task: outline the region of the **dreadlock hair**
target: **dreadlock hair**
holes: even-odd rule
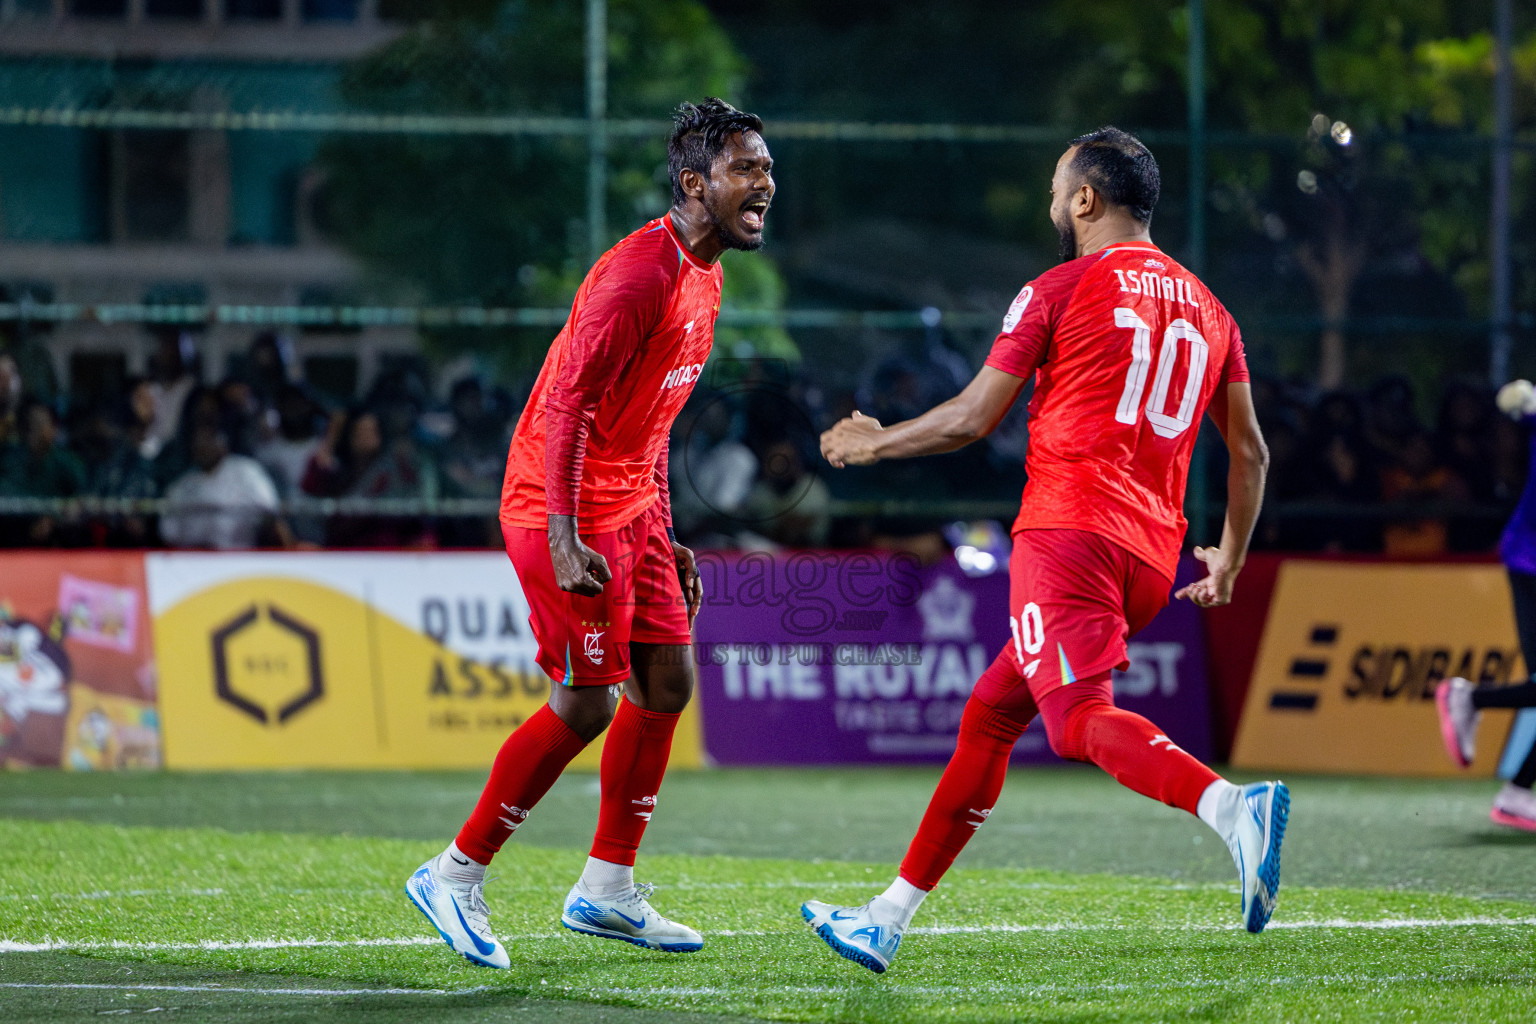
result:
[[[1149,225],[1160,194],[1160,172],[1155,158],[1141,141],[1129,133],[1112,126],[1105,126],[1072,140],[1077,151],[1069,166],[1070,171],[1090,185],[1108,202],[1124,209],[1143,226]]]
[[[701,104],[682,102],[674,113],[674,126],[668,142],[668,167],[674,205],[681,205],[687,198],[680,185],[680,173],[685,167],[708,178],[715,159],[732,135],[749,131],[761,133],[763,128],[762,120],[753,114],[738,110],[719,98],[709,97]]]

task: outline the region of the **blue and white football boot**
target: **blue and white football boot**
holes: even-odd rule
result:
[[[898,922],[900,913],[893,904],[877,896],[861,907],[836,906],[812,900],[802,904],[801,915],[809,925],[837,954],[877,973],[885,973],[897,951],[904,929]]]
[[[1290,800],[1288,788],[1280,781],[1249,784],[1240,788],[1240,804],[1233,828],[1224,838],[1238,869],[1241,881],[1241,907],[1244,926],[1251,933],[1262,932],[1274,911],[1280,882],[1280,862],[1281,846],[1287,822]]]
[[[449,947],[476,965],[492,968],[510,968],[510,959],[504,947],[491,931],[488,923],[489,911],[483,898],[483,883],[468,884],[454,882],[442,876],[436,868],[438,858],[434,857],[419,868],[406,882],[405,889],[409,898],[433,925]]]
[[[560,922],[565,928],[583,934],[628,942],[645,948],[667,952],[696,952],[702,948],[702,935],[692,928],[662,917],[648,904],[648,898],[654,891],[654,886],[648,883],[637,884],[618,896],[596,896],[579,879],[566,898]]]

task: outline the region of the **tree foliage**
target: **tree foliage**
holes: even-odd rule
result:
[[[1447,0],[1279,0],[1269,4],[1207,0],[1208,118],[1217,142],[1212,154],[1213,251],[1272,252],[1268,277],[1304,282],[1322,326],[1316,366],[1319,384],[1332,388],[1344,382],[1352,361],[1342,321],[1370,304],[1371,276],[1397,276],[1376,290],[1395,292],[1394,305],[1372,311],[1443,318],[1487,310],[1488,146],[1468,146],[1463,133],[1490,131],[1493,60],[1488,7]],[[1105,80],[1119,84],[1119,90],[1099,90],[1089,81],[1070,82],[1066,106],[1088,115],[1168,128],[1183,127],[1189,8],[1176,0],[1150,3],[1113,0],[1088,6],[1064,5],[1099,42]],[[1531,124],[1536,115],[1536,26],[1526,26],[1514,61],[1521,84],[1517,123]],[[1280,313],[1297,295],[1281,280],[1269,303],[1255,294],[1256,306]],[[1257,291],[1239,276],[1225,283],[1238,293]],[[1260,262],[1250,260],[1245,268],[1251,276]],[[1535,210],[1517,211],[1527,222]]]
[[[321,211],[328,230],[375,274],[394,286],[407,285],[427,302],[513,306],[567,303],[586,268],[586,138],[424,134],[335,137],[322,148],[321,163],[328,178]],[[416,17],[415,25],[389,45],[351,64],[339,84],[343,100],[354,109],[394,114],[583,116],[585,110],[585,4],[578,0],[511,0],[495,3],[461,2],[391,12]],[[738,95],[744,63],[706,10],[694,0],[610,0],[608,8],[608,106],[611,117],[656,119],[654,140],[614,139],[608,145],[607,219],[612,241],[669,207],[663,126],[680,100]],[[474,346],[496,354],[507,369],[524,369],[541,357],[550,332],[545,328],[520,332],[438,332],[432,340],[452,348]],[[728,300],[750,306],[774,300],[781,291],[770,266],[755,265],[727,275]],[[757,332],[760,346],[788,340],[779,332]]]

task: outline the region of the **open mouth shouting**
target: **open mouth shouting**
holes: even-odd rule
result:
[[[767,198],[758,197],[749,200],[742,205],[740,219],[746,233],[756,235],[763,231],[765,216],[770,204]]]

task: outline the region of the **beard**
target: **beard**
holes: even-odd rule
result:
[[[735,232],[730,225],[739,214],[739,210],[727,210],[712,191],[704,205],[719,244],[726,249],[750,252],[757,251],[763,246],[764,236],[760,233],[754,238],[745,238]]]
[[[1059,238],[1058,253],[1061,262],[1068,262],[1077,257],[1077,241],[1070,221],[1065,224],[1053,219],[1053,225],[1057,229]]]

